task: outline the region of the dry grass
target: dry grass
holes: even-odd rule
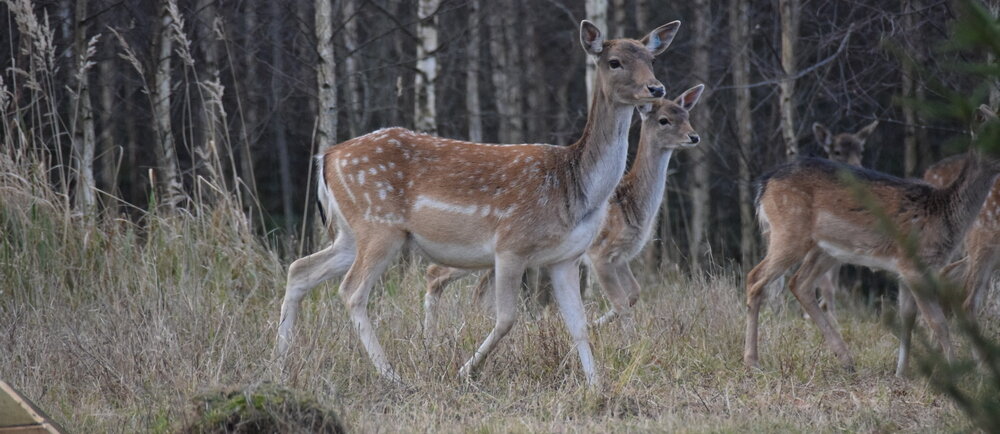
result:
[[[845,338],[857,354],[858,373],[844,373],[823,345],[817,331],[788,308],[778,315],[765,309],[762,325],[762,372],[748,373],[741,364],[744,313],[738,275],[725,271],[705,280],[674,276],[647,280],[634,333],[612,326],[591,332],[605,383],[600,391],[588,391],[558,315],[549,312],[523,317],[473,383],[459,381],[455,372],[492,326],[487,314],[470,303],[468,279],[442,299],[442,339],[425,343],[420,330],[422,263],[394,267],[373,295],[372,314],[390,358],[410,385],[406,388],[390,385],[378,378],[358,342],[333,284],[322,287],[305,300],[297,340],[284,384],[340,412],[348,428],[359,431],[693,431],[953,431],[971,427],[948,400],[932,393],[923,381],[893,378],[895,339],[878,316],[861,308],[841,309]],[[80,432],[174,431],[192,423],[191,402],[208,391],[281,381],[270,361],[285,271],[277,256],[238,225],[227,224],[232,214],[218,210],[201,216],[146,217],[143,226],[108,218],[92,227],[68,218],[56,197],[32,180],[31,167],[8,161],[0,191],[0,374],[68,428]],[[592,300],[586,308],[591,315],[602,311],[604,303]]]

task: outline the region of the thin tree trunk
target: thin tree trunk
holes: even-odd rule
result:
[[[106,58],[98,64],[100,87],[100,107],[98,111],[101,128],[100,140],[101,146],[99,155],[100,167],[98,174],[99,181],[98,186],[112,196],[118,196],[117,186],[119,159],[122,154],[121,147],[117,145],[117,136],[116,119],[113,115],[114,105],[114,96],[117,92],[119,79],[115,76],[117,57],[113,54],[112,44],[104,44],[107,48]],[[107,205],[112,206],[113,202],[108,200]]]
[[[277,152],[281,193],[282,210],[285,228],[291,235],[293,227],[293,219],[294,211],[292,201],[293,190],[291,179],[290,157],[288,148],[286,127],[283,119],[281,102],[283,93],[283,79],[280,75],[285,72],[284,45],[281,29],[283,8],[280,2],[271,2],[270,12],[272,21],[270,28],[271,55],[273,68],[270,86],[272,107],[272,120],[271,124],[272,138]]]
[[[318,119],[317,138],[318,150],[322,153],[336,142],[337,125],[336,64],[334,53],[332,25],[332,0],[316,0],[316,6],[315,21],[318,57],[317,62],[317,95],[319,110],[317,114]]]
[[[468,115],[468,140],[475,142],[483,142],[483,131],[481,107],[479,89],[481,37],[481,0],[470,0],[468,4],[469,11],[467,21],[470,34],[467,46],[466,91],[466,97],[465,102]]]
[[[700,103],[693,110],[691,120],[702,141],[688,152],[693,173],[689,190],[691,195],[691,216],[689,240],[689,253],[692,270],[700,270],[708,250],[706,236],[706,232],[709,225],[710,205],[710,161],[712,138],[710,134],[710,115],[708,102],[711,90],[702,94]],[[693,44],[692,75],[697,83],[711,83],[709,75],[710,49],[709,45],[713,31],[709,26],[710,18],[710,0],[694,0],[693,5]]]
[[[438,71],[437,57],[435,52],[438,47],[438,19],[436,13],[440,5],[440,0],[420,0],[418,7],[417,42],[416,56],[417,60],[414,84],[415,98],[414,125],[417,130],[432,133],[437,133],[435,90],[435,83]]]
[[[750,32],[749,31],[748,4],[742,0],[730,0],[729,6],[730,26],[730,42],[732,54],[732,72],[736,103],[734,108],[739,154],[739,169],[738,184],[741,242],[741,263],[745,265],[752,263],[755,250],[754,241],[754,226],[751,200],[749,159],[753,137],[749,82],[749,65],[748,52]]]
[[[171,62],[174,34],[174,24],[169,9],[176,6],[173,0],[164,3],[160,10],[160,27],[157,38],[157,66],[154,78],[153,113],[154,120],[153,125],[157,137],[156,152],[158,172],[155,177],[160,185],[160,203],[168,212],[172,212],[181,206],[185,198],[183,187],[179,173],[176,155],[175,142],[170,117],[171,97]]]
[[[585,6],[587,19],[597,26],[603,32],[608,32],[607,17],[607,0],[586,0]],[[587,56],[586,77],[587,95],[588,109],[593,96],[593,84],[596,73],[596,62],[593,56]]]
[[[197,116],[202,138],[195,144],[195,151],[199,161],[196,173],[220,188],[225,188],[221,170],[221,157],[219,153],[221,142],[220,126],[221,114],[218,109],[222,103],[220,94],[214,95],[205,87],[201,88],[199,103],[203,111]],[[216,0],[198,0],[196,9],[201,16],[197,22],[201,23],[198,29],[198,39],[203,57],[204,76],[198,78],[200,82],[208,83],[215,89],[221,89],[221,84],[218,60],[218,39],[214,30],[214,24],[217,18]],[[200,198],[210,203],[215,202],[216,196],[215,189],[210,188],[199,188]],[[217,103],[211,100],[219,97]]]
[[[779,0],[779,10],[781,25],[781,61],[784,73],[788,77],[792,76],[797,72],[795,47],[799,36],[800,8],[799,0]],[[799,153],[794,120],[795,106],[795,80],[786,79],[779,82],[779,100],[781,131],[785,147],[786,156],[789,161],[796,159]]]
[[[648,27],[648,0],[635,0],[635,14],[634,19],[636,27],[640,33],[650,31]]]
[[[244,32],[245,36],[244,43],[246,50],[244,57],[244,65],[245,75],[242,87],[244,96],[242,106],[244,110],[245,118],[243,124],[243,143],[239,159],[242,179],[248,194],[252,197],[259,200],[256,185],[253,152],[258,135],[258,129],[260,122],[260,118],[258,109],[259,103],[255,90],[259,84],[258,71],[257,67],[259,63],[257,55],[258,44],[255,35],[257,30],[258,4],[257,0],[247,0],[243,14]]]
[[[613,5],[613,9],[614,33],[613,31],[614,38],[624,38],[626,34],[627,19],[626,0],[612,0]]]
[[[363,76],[360,72],[360,56],[357,52],[359,35],[358,30],[360,18],[357,6],[357,0],[344,0],[342,11],[344,22],[344,29],[343,33],[345,50],[344,65],[347,78],[347,88],[349,123],[349,130],[351,137],[356,137],[364,133],[366,121],[366,109],[363,102],[362,89]]]
[[[519,16],[519,8],[520,2],[510,1],[507,6],[507,10],[500,14],[503,18],[504,26],[503,25],[504,48],[506,52],[503,68],[506,87],[504,91],[508,98],[508,114],[510,125],[509,137],[506,143],[523,143],[525,138],[524,104],[523,106],[524,90],[528,85],[524,82],[525,76],[525,69],[522,48],[524,44],[523,39],[522,21],[514,18]]]
[[[909,177],[913,176],[916,170],[918,147],[916,129],[917,120],[913,104],[909,101],[904,101],[902,108],[904,120],[904,176]],[[911,99],[914,95],[915,86],[913,62],[916,59],[903,59],[901,75],[901,93],[904,100]],[[915,33],[914,0],[905,0],[903,4],[903,25],[906,32]]]
[[[548,99],[544,97],[545,86],[540,85],[545,82],[542,62],[532,61],[522,61],[519,65],[523,65],[523,74],[514,74],[522,79],[518,86],[518,90],[523,90],[526,105],[517,105],[523,109],[518,111],[518,120],[523,120],[524,135],[521,141],[548,142],[547,138],[542,136],[549,133],[546,118],[549,113],[548,106]],[[523,37],[522,42],[524,59],[537,59],[541,58],[538,35],[535,26],[525,25],[523,31]],[[513,66],[520,69],[522,66]]]
[[[87,35],[87,0],[77,0],[74,17],[75,49],[77,63],[76,68],[77,89],[76,98],[73,102],[75,115],[72,131],[73,137],[72,142],[77,171],[76,200],[77,207],[85,213],[90,214],[96,210],[96,187],[93,168],[95,149],[95,129],[88,74],[89,67],[88,62],[93,53],[89,51]]]

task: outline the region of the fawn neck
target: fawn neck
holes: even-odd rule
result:
[[[656,217],[663,199],[668,167],[674,149],[661,149],[649,143],[643,134],[640,138],[635,159],[631,168],[623,179],[616,192],[618,203],[622,208],[629,220],[645,227]]]
[[[577,205],[577,210],[585,215],[605,204],[623,175],[627,158],[628,134],[634,106],[615,102],[605,86],[601,86],[601,78],[599,73],[594,91],[594,95],[584,132],[579,140],[571,145],[566,161],[561,162],[563,166],[568,169],[570,186],[568,190],[569,202]]]

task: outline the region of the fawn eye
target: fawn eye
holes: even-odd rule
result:
[[[659,120],[659,124],[662,125],[669,125],[670,123],[669,119],[665,118],[660,118]]]
[[[611,69],[619,69],[623,66],[622,65],[620,61],[616,59],[613,59],[609,61],[609,65]]]

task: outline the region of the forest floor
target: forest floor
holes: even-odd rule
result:
[[[739,274],[723,270],[699,279],[643,274],[644,292],[635,312],[637,326],[631,331],[613,324],[590,332],[604,384],[597,391],[587,388],[559,315],[550,309],[525,314],[471,383],[458,379],[457,370],[491,328],[490,314],[470,301],[471,278],[456,283],[441,301],[440,338],[426,342],[422,333],[422,263],[395,266],[373,292],[370,312],[389,357],[408,386],[387,384],[376,374],[351,327],[334,282],[323,285],[304,300],[296,344],[282,375],[271,359],[286,266],[255,238],[223,224],[225,213],[196,217],[150,218],[143,230],[117,219],[88,230],[34,202],[30,208],[9,202],[0,212],[0,375],[72,432],[173,432],[191,423],[194,398],[213,390],[254,387],[276,382],[310,395],[340,413],[350,430],[359,432],[710,431],[965,431],[972,426],[947,398],[937,394],[913,371],[907,380],[893,376],[897,340],[890,328],[892,308],[880,314],[843,296],[838,322],[858,364],[855,374],[842,370],[813,327],[787,297],[781,309],[762,309],[761,371],[748,372],[741,363],[745,312]],[[600,296],[589,298],[585,307],[592,318],[607,308]],[[987,325],[992,336],[1000,335],[996,321]]]

